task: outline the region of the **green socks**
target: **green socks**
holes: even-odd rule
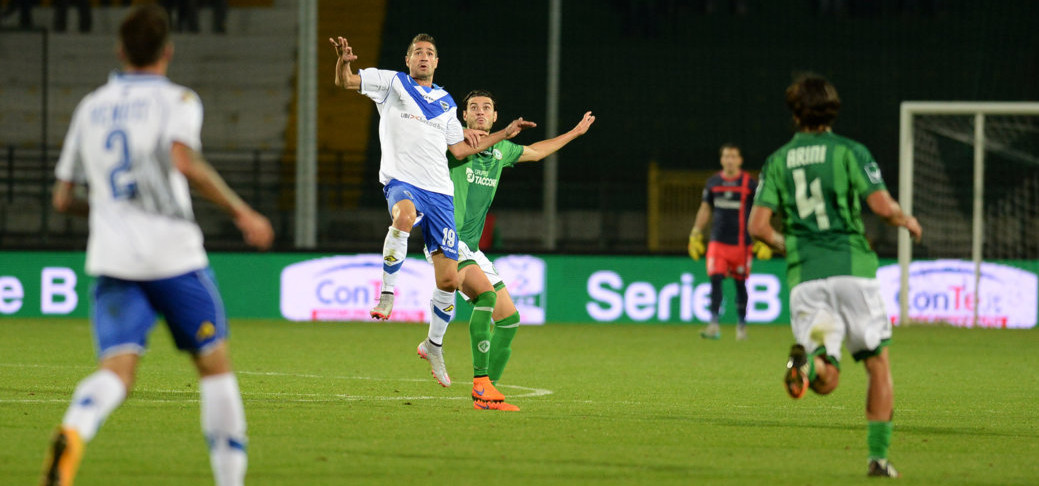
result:
[[[511,355],[511,343],[520,325],[520,314],[517,312],[495,323],[495,328],[491,340],[491,350],[489,364],[488,375],[492,383],[496,383],[500,378]]]
[[[484,376],[488,374],[488,364],[491,346],[491,332],[492,314],[496,301],[496,292],[488,291],[479,295],[473,302],[474,307],[469,326],[474,372],[474,376]]]
[[[871,460],[886,459],[889,446],[890,446],[893,426],[891,421],[869,421],[868,426],[868,434],[869,456]]]

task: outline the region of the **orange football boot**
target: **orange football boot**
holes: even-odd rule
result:
[[[476,401],[499,402],[503,402],[505,399],[504,395],[499,392],[490,381],[489,377],[485,376],[481,376],[473,379],[472,399]]]
[[[474,409],[481,410],[515,411],[519,411],[520,407],[504,402],[505,401],[493,402],[480,400],[476,400],[472,403],[474,404]]]
[[[70,428],[59,428],[53,437],[43,473],[43,477],[40,482],[41,486],[72,486],[83,454],[83,443],[77,431]]]

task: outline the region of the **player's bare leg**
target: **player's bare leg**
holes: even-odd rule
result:
[[[887,460],[887,453],[891,442],[894,393],[887,348],[883,348],[879,354],[865,359],[865,366],[869,376],[867,394],[866,417],[868,421],[868,441],[870,453],[870,459],[867,472],[868,476],[897,477],[901,476]]]
[[[378,302],[370,313],[372,319],[388,320],[392,312],[394,301],[394,291],[399,271],[407,255],[407,242],[412,227],[417,217],[417,212],[412,200],[402,200],[394,205],[391,212],[393,223],[388,229],[383,248],[383,266],[382,285]]]

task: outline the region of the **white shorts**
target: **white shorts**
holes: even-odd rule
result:
[[[836,276],[823,279],[811,280],[797,285],[791,290],[790,299],[791,324],[795,340],[810,352],[814,351],[819,344],[812,340],[812,331],[817,328],[822,332],[827,354],[839,360],[841,356],[841,347],[843,342],[856,361],[874,355],[892,337],[892,326],[887,317],[885,304],[881,296],[879,284],[875,279],[849,276]]]
[[[491,284],[496,290],[504,286],[503,280],[498,273],[495,267],[481,250],[472,251],[465,242],[459,241],[458,243],[459,265],[469,260],[474,261],[484,273]],[[432,263],[431,255],[428,250],[424,248],[424,252],[427,262]],[[458,292],[467,301],[471,300],[460,291]]]

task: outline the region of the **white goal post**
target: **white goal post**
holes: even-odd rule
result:
[[[915,148],[914,118],[919,116],[938,115],[973,117],[973,135],[960,131],[950,130],[942,135],[973,146],[973,170],[972,213],[970,248],[971,258],[974,264],[974,288],[978,289],[981,270],[984,235],[984,184],[986,151],[1001,150],[1005,156],[1025,160],[1029,163],[1039,162],[1039,154],[1023,152],[1003,145],[998,141],[986,139],[986,118],[996,116],[1032,116],[1039,119],[1039,102],[968,102],[908,101],[901,104],[900,118],[899,185],[899,200],[906,214],[914,214],[913,201]],[[909,305],[909,291],[910,263],[914,254],[908,231],[898,231],[898,260],[901,271],[900,300],[900,323],[910,324]],[[979,305],[974,305],[974,322],[977,323]],[[1033,125],[1029,125],[1026,131],[1033,132]],[[925,225],[925,238],[928,229]],[[933,181],[938,185],[942,181]],[[940,239],[946,235],[937,235]]]

